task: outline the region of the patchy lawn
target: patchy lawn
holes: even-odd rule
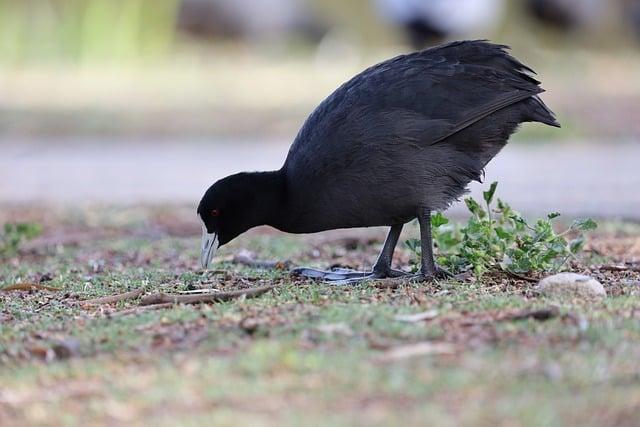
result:
[[[354,286],[332,286],[290,278],[282,264],[268,270],[234,262],[234,256],[247,249],[255,259],[289,261],[296,265],[365,267],[373,263],[384,237],[384,230],[331,232],[312,236],[294,236],[258,229],[221,250],[210,272],[198,270],[199,230],[192,211],[143,209],[38,212],[13,208],[2,219],[35,220],[43,224],[46,233],[0,265],[0,339],[0,425],[84,425],[124,423],[163,425],[215,424],[226,425],[375,425],[636,426],[640,407],[640,274],[640,227],[632,224],[608,224],[589,239],[587,258],[571,268],[601,280],[609,296],[600,300],[554,300],[537,295],[534,283],[500,274],[430,284],[383,281]],[[251,288],[273,284],[275,289],[255,298],[240,298],[220,303],[153,307],[139,306],[139,297],[109,304],[83,305],[84,300],[142,289],[145,295],[160,291],[173,294],[205,288],[226,291]],[[396,263],[408,269],[411,254],[399,246]],[[18,283],[39,283],[41,288],[5,290]],[[609,271],[598,267],[629,262],[624,271]]]

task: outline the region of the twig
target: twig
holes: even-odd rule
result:
[[[190,290],[180,291],[178,293],[183,295],[204,294],[214,292],[219,292],[219,290],[214,288],[200,288],[198,289],[194,289]]]
[[[598,267],[597,266],[598,270],[610,271],[614,271],[618,272],[623,271],[640,272],[640,266],[636,265],[603,265]]]
[[[127,315],[132,314],[137,314],[137,313],[150,311],[163,309],[173,307],[176,305],[173,303],[163,303],[159,304],[144,306],[139,306],[109,313],[106,315],[109,317],[118,317]]]
[[[540,280],[534,278],[522,275],[506,270],[504,270],[508,275],[518,279],[527,281],[532,283],[536,283]]]
[[[0,288],[1,291],[10,291],[23,290],[25,291],[32,290],[60,291],[62,289],[55,287],[34,283],[16,283],[11,285]]]
[[[267,292],[274,288],[273,284],[261,287],[224,292],[218,292],[206,294],[194,295],[177,295],[161,293],[157,293],[145,296],[141,299],[140,304],[141,306],[170,303],[175,304],[191,304],[207,302],[221,302],[244,296],[248,298],[255,297]]]
[[[85,305],[93,305],[110,304],[122,301],[138,298],[142,293],[144,289],[143,288],[139,288],[135,290],[121,294],[102,297],[81,301],[80,300],[80,304]]]

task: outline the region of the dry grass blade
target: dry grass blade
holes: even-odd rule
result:
[[[190,290],[180,291],[177,293],[184,295],[203,294],[215,292],[220,292],[220,290],[219,289],[211,288],[203,288],[199,289],[194,289]]]
[[[626,271],[636,272],[640,272],[640,265],[603,265],[598,267],[598,270],[605,271],[623,272]]]
[[[1,288],[0,291],[22,291],[37,290],[56,291],[60,291],[60,288],[34,283],[18,283],[10,285]]]
[[[138,298],[142,293],[144,289],[140,287],[139,289],[121,294],[114,295],[102,297],[81,301],[80,300],[80,304],[85,305],[95,305],[110,304],[115,303],[121,301],[129,300]]]
[[[177,295],[160,293],[144,296],[140,302],[141,306],[172,303],[173,304],[190,304],[226,301],[244,296],[247,297],[255,297],[265,293],[273,289],[273,284],[261,287],[237,290],[233,291],[194,295]]]
[[[376,361],[383,362],[387,362],[401,360],[419,356],[430,355],[449,355],[455,353],[455,347],[449,343],[437,342],[431,342],[427,341],[413,344],[405,345],[394,347],[386,351],[375,359]]]

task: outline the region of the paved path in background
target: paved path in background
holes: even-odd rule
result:
[[[280,167],[288,151],[289,141],[227,141],[179,140],[159,142],[132,139],[124,140],[47,139],[23,141],[0,141],[0,203],[31,202],[42,201],[65,204],[92,203],[196,203],[207,186],[217,179],[237,171],[276,169]],[[610,216],[640,219],[640,143],[582,144],[530,144],[516,142],[508,145],[502,153],[488,165],[485,185],[472,183],[472,193],[478,196],[488,182],[499,180],[498,195],[526,214],[539,214],[556,210],[568,215]],[[453,209],[459,213],[463,208],[458,203]]]

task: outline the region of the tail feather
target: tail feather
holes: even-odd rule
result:
[[[526,120],[529,121],[539,122],[555,127],[560,128],[561,126],[557,120],[554,113],[549,109],[539,97],[540,96],[536,95],[530,98],[529,107],[527,112],[527,116]]]

